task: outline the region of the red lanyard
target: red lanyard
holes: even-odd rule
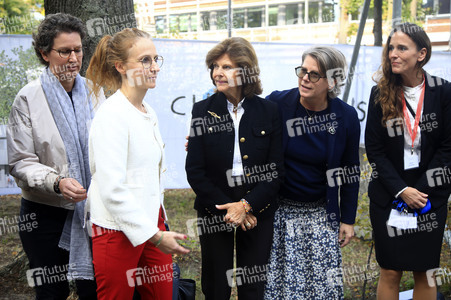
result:
[[[408,130],[410,136],[412,140],[411,152],[412,156],[414,152],[414,143],[418,130],[419,120],[420,122],[422,108],[424,100],[425,87],[424,74],[423,76],[423,83],[422,90],[417,108],[415,119],[414,127],[413,130],[410,122],[410,118],[407,111],[406,102],[404,95],[404,93],[402,90],[403,111],[405,120]]]

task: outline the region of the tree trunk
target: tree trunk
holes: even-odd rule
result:
[[[410,14],[411,20],[415,20],[416,20],[417,10],[417,0],[412,0],[411,5],[410,3],[410,8],[411,16]],[[414,21],[410,21],[412,22]]]
[[[111,35],[125,28],[130,28],[137,27],[137,23],[135,18],[134,11],[133,0],[83,0],[79,1],[67,0],[45,0],[44,3],[45,14],[52,14],[60,12],[70,14],[79,18],[84,22],[87,30],[87,36],[83,42],[84,54],[83,65],[80,74],[84,76],[90,60],[95,50],[97,44],[104,35]]]
[[[382,0],[373,0],[374,2],[374,23],[373,27],[374,41],[374,46],[382,46]]]

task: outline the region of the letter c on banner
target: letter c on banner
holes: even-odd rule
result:
[[[171,110],[173,113],[181,115],[185,115],[185,113],[181,113],[174,110],[174,106],[177,101],[181,99],[186,98],[185,96],[181,96],[176,98],[175,98],[171,104]]]

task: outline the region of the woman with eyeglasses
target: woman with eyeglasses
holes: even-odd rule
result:
[[[33,34],[33,46],[40,61],[45,67],[38,79],[29,83],[19,91],[12,106],[7,129],[7,145],[10,170],[22,192],[19,227],[28,228],[27,223],[38,224],[32,231],[19,231],[23,248],[29,260],[30,274],[36,293],[36,299],[66,299],[69,294],[69,285],[67,280],[75,280],[79,299],[97,299],[91,250],[91,241],[87,231],[83,226],[84,206],[91,177],[88,160],[88,127],[93,115],[91,97],[87,88],[86,81],[79,73],[83,60],[82,42],[85,34],[83,21],[68,14],[53,14],[47,16],[39,25],[37,32]],[[103,93],[98,93],[99,98],[104,98]]]
[[[161,138],[155,111],[143,100],[148,89],[155,88],[157,76],[164,59],[159,56],[149,34],[135,28],[127,28],[111,36],[107,35],[101,39],[92,58],[86,76],[93,82],[93,94],[100,94],[102,86],[108,92],[115,92],[99,108],[92,123],[89,138],[89,155],[92,180],[88,195],[87,211],[90,216],[93,232],[93,260],[98,288],[98,299],[132,299],[135,286],[142,299],[172,299],[172,278],[173,274],[171,253],[184,254],[190,252],[178,244],[177,240],[187,239],[183,234],[166,231],[164,222],[167,217],[163,205],[164,193],[164,144]]]
[[[285,179],[279,192],[279,207],[275,214],[273,244],[268,269],[265,299],[343,299],[343,285],[341,269],[341,247],[347,246],[354,234],[353,225],[355,221],[359,183],[359,148],[360,126],[355,109],[337,98],[345,76],[346,60],[342,53],[331,47],[313,47],[302,54],[302,65],[295,69],[299,86],[290,90],[273,92],[266,98],[278,104],[283,126],[282,133],[284,155]]]

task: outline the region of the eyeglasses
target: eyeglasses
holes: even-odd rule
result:
[[[307,69],[306,69],[302,67],[296,67],[295,70],[296,75],[300,78],[302,79],[306,74],[308,75],[308,79],[313,83],[319,82],[318,81],[322,78],[326,78],[326,76],[319,76],[321,75],[316,72],[312,71],[311,72],[307,72]]]
[[[81,57],[83,55],[83,51],[82,48],[70,49],[65,49],[61,50],[53,49],[54,48],[50,49],[58,52],[59,56],[64,59],[66,59],[70,57],[72,53],[73,51],[77,57]]]
[[[140,60],[139,61],[141,62],[144,69],[148,69],[152,67],[153,61],[157,64],[159,68],[161,68],[163,64],[164,60],[162,56],[158,55],[152,59],[151,57],[147,56],[144,57]]]

